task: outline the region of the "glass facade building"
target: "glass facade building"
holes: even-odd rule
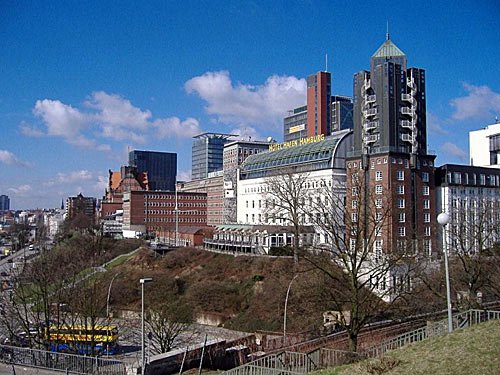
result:
[[[9,211],[10,209],[10,200],[8,196],[6,195],[0,195],[0,211]]]
[[[175,189],[177,166],[177,153],[145,151],[134,150],[129,153],[129,165],[137,168],[137,172],[140,173],[147,172],[148,177],[149,189],[154,190],[174,191]]]
[[[192,148],[192,180],[200,180],[208,177],[208,173],[218,171],[223,169],[223,155],[224,145],[228,142],[230,137],[234,137],[236,135],[213,133],[204,133],[194,137]]]

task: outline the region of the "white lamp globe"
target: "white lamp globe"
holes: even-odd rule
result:
[[[450,221],[450,217],[446,212],[442,212],[437,216],[437,220],[439,224],[443,226],[447,225]]]

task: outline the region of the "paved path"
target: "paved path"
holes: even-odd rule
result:
[[[64,374],[64,372],[60,372],[47,370],[28,367],[23,366],[15,365],[13,370],[12,365],[8,365],[0,362],[0,375],[55,375],[59,375]]]

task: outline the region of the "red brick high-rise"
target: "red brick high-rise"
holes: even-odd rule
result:
[[[309,76],[307,79],[307,137],[322,134],[326,136],[331,134],[331,74],[325,70]]]

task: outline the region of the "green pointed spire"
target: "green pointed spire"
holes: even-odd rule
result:
[[[405,56],[405,53],[398,48],[389,38],[389,33],[387,33],[386,39],[384,42],[372,56],[374,58],[388,57]]]

